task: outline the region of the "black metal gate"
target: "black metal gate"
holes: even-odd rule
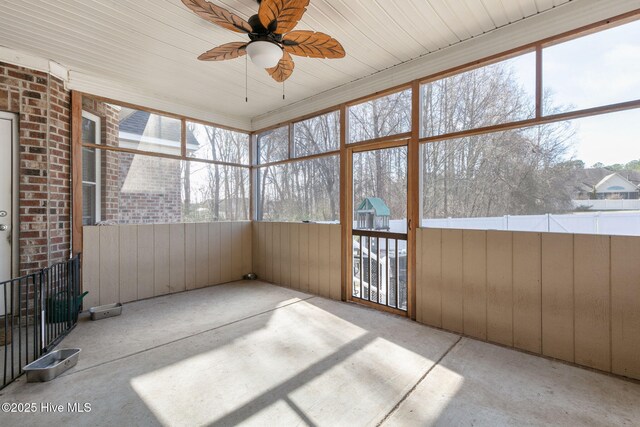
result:
[[[82,297],[79,293],[80,285],[79,255],[67,261],[56,264],[48,268],[14,279],[0,283],[0,307],[3,311],[0,316],[0,349],[3,359],[3,377],[0,389],[5,387],[23,373],[23,367],[35,360],[55,347],[77,323]]]
[[[352,294],[353,298],[397,309],[403,311],[407,310],[407,234],[354,229],[352,232],[353,236],[353,271]]]

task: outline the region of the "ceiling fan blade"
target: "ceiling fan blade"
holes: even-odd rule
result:
[[[294,70],[295,65],[291,57],[288,52],[283,52],[283,56],[275,67],[266,69],[269,74],[275,81],[279,82],[283,82],[289,78],[292,74]]]
[[[345,57],[345,53],[344,49],[340,43],[329,35],[319,32],[308,31],[293,31],[285,35],[282,42],[285,50],[290,53],[295,55],[316,58],[327,58],[332,59]]]
[[[232,59],[242,56],[246,54],[246,49],[247,43],[243,42],[233,42],[224,44],[214,48],[204,53],[198,57],[199,60],[206,61],[220,61]]]
[[[222,27],[240,33],[250,33],[252,30],[247,21],[221,7],[204,0],[183,0],[181,2],[197,15],[206,20]]]
[[[261,23],[265,28],[271,29],[270,26],[273,21],[277,21],[277,25],[273,32],[277,34],[284,34],[292,30],[297,24],[304,14],[309,3],[309,0],[262,0],[260,4],[258,15]]]

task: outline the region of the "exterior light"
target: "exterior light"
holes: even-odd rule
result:
[[[254,64],[262,68],[271,68],[276,66],[282,57],[282,48],[277,44],[267,41],[253,41],[247,45],[246,50],[249,57]]]

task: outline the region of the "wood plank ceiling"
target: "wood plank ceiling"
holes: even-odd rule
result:
[[[326,32],[342,42],[348,57],[338,60],[320,60],[296,57],[296,70],[286,84],[287,100],[282,100],[282,86],[273,81],[266,72],[249,63],[248,76],[249,102],[245,104],[245,62],[244,58],[223,62],[200,62],[195,57],[214,46],[228,42],[246,40],[242,35],[217,27],[199,18],[184,7],[179,0],[2,0],[0,4],[0,45],[56,61],[70,69],[72,78],[98,79],[149,94],[159,94],[180,104],[242,118],[249,119],[336,87],[359,79],[564,4],[566,0],[313,0],[298,28]],[[257,12],[258,6],[254,0],[212,0],[245,18]]]

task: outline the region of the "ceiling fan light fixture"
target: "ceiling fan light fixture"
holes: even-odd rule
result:
[[[199,61],[226,61],[244,56],[246,63],[250,60],[259,67],[264,68],[274,81],[282,83],[292,75],[295,65],[291,55],[313,58],[335,59],[345,57],[345,50],[338,41],[325,33],[308,30],[294,30],[305,13],[311,0],[257,0],[259,7],[258,13],[253,15],[247,20],[212,2],[205,0],[182,0],[183,4],[194,13],[205,20],[228,30],[245,35],[250,40],[226,43],[213,48],[198,56]]]
[[[282,48],[278,45],[272,42],[266,41],[253,41],[246,46],[246,50],[249,57],[254,64],[262,68],[271,68],[276,66],[282,57],[283,53]]]

